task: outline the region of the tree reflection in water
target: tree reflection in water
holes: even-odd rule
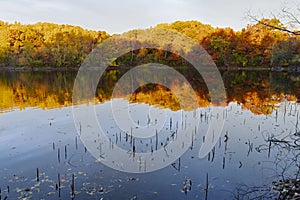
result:
[[[274,117],[274,123],[272,127],[277,127],[277,130],[262,130],[260,122],[257,129],[261,132],[264,139],[262,143],[253,145],[253,141],[247,141],[248,153],[247,157],[253,151],[264,154],[273,159],[271,163],[266,164],[267,167],[272,166],[269,170],[273,170],[273,176],[267,184],[243,185],[237,187],[235,191],[231,191],[232,195],[237,199],[288,199],[292,198],[297,199],[297,194],[299,194],[300,152],[300,134],[299,123],[300,117],[298,104],[300,97],[300,81],[297,74],[284,72],[252,71],[224,71],[222,75],[227,94],[228,107],[230,107],[230,103],[235,102],[241,107],[243,111],[249,111],[256,115],[260,115],[267,118]],[[17,109],[24,109],[31,107],[44,109],[59,108],[72,105],[71,101],[73,85],[76,76],[76,72],[0,72],[0,112],[4,113]],[[175,111],[179,110],[180,106],[176,97],[171,90],[160,85],[149,84],[141,87],[133,93],[130,97],[119,95],[131,102],[144,103],[157,106]],[[121,70],[111,70],[106,72],[100,81],[98,90],[94,100],[95,103],[102,103],[109,100],[115,84],[118,79],[125,73]],[[198,100],[199,107],[201,108],[210,106],[210,98],[205,85],[204,81],[200,78],[196,80],[190,78],[189,73],[195,73],[187,70],[182,72],[195,90]],[[222,137],[222,144],[225,143],[225,150],[224,155],[219,155],[221,160],[223,156],[222,169],[226,168],[232,152],[227,151],[227,143],[231,142],[233,136],[228,132]],[[218,159],[218,151],[215,156],[216,146],[207,158],[211,161]],[[292,126],[291,130],[280,130],[280,123],[288,123]],[[180,161],[171,165],[180,172]],[[194,185],[191,191],[187,186],[185,191],[192,192],[198,186]],[[247,164],[239,160],[239,169]],[[207,188],[202,189],[209,194],[210,184],[207,184]],[[244,124],[251,120],[246,119],[240,123]],[[184,86],[177,85],[184,92]],[[185,185],[189,185],[189,181],[185,181]],[[193,184],[198,180],[192,180]],[[282,107],[279,105],[287,105]]]
[[[72,105],[72,92],[74,81],[76,77],[76,72],[72,71],[66,72],[0,72],[0,89],[1,93],[0,104],[0,112],[5,112],[14,109],[24,109],[27,107],[36,107],[46,109]],[[226,88],[227,96],[227,102],[236,102],[242,105],[244,109],[250,110],[253,114],[263,114],[267,115],[272,113],[279,103],[285,100],[292,101],[299,101],[300,97],[300,81],[297,74],[293,74],[285,72],[253,71],[227,71],[222,73],[224,83]],[[151,84],[142,86],[133,94],[129,97],[123,97],[133,102],[146,103],[152,105],[156,105],[173,110],[180,109],[177,98],[170,89],[159,85]],[[111,95],[115,85],[118,80],[125,72],[124,70],[110,70],[101,78],[94,101],[98,103],[110,100]],[[197,95],[199,107],[206,107],[210,105],[210,99],[208,91],[203,79],[199,78],[197,80],[190,78],[189,74],[196,73],[192,70],[185,70],[180,72],[187,78]],[[175,78],[174,83],[184,94],[185,85],[177,86]]]

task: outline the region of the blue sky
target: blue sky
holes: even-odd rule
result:
[[[44,21],[62,24],[67,24],[78,25],[89,29],[100,30],[104,30],[110,33],[121,33],[134,28],[146,28],[164,22],[172,22],[178,20],[197,20],[201,22],[211,24],[215,27],[231,27],[238,31],[251,22],[244,17],[248,11],[255,14],[260,15],[271,16],[271,13],[279,13],[280,9],[284,7],[287,1],[290,6],[295,6],[295,1],[273,0],[0,0],[0,20],[11,22],[18,21],[22,23],[32,23]]]

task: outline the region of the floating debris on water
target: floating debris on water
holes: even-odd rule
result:
[[[272,186],[273,190],[279,193],[283,200],[284,199],[300,199],[300,179],[289,179],[285,180],[281,180],[272,182]]]
[[[184,184],[182,189],[181,192],[184,192],[186,195],[187,193],[188,192],[192,189],[192,183],[191,179],[186,178],[183,184]]]

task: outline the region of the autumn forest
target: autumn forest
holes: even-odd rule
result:
[[[236,101],[257,114],[270,114],[275,108],[275,104],[285,99],[300,101],[299,83],[297,76],[280,72],[270,75],[267,71],[263,72],[258,76],[256,72],[252,73],[251,70],[260,69],[294,71],[300,69],[300,34],[294,34],[264,25],[267,24],[276,27],[285,27],[276,19],[262,19],[255,24],[251,24],[240,31],[235,31],[230,28],[217,28],[195,21],[179,21],[169,24],[158,24],[155,28],[171,29],[187,35],[197,41],[209,54],[219,68],[227,91],[227,102]],[[53,23],[40,23],[25,25],[18,23],[11,24],[0,21],[0,72],[0,86],[2,93],[0,99],[1,113],[16,107],[23,109],[27,107],[35,107],[48,108],[72,105],[72,88],[77,70],[85,59],[97,45],[112,36],[104,31],[97,31],[87,30],[77,26],[52,24]],[[175,54],[158,49],[139,49],[121,56],[111,63],[111,69],[106,71],[99,83],[95,101],[102,102],[109,100],[116,81],[127,71],[129,67],[154,62],[174,67],[190,82],[197,94],[199,106],[205,107],[209,105],[210,98],[203,79],[194,79],[195,70],[186,60]],[[159,85],[144,85],[130,97],[130,102],[141,102],[158,105],[176,110],[180,108],[177,100],[170,90]],[[32,71],[55,70],[52,75]],[[25,70],[27,73],[14,73],[10,70]],[[184,85],[178,90],[185,93]],[[242,70],[238,72],[233,69],[242,69]],[[243,69],[249,69],[247,73]]]
[[[262,1],[185,1],[181,0],[143,1],[70,1],[24,0],[4,1],[0,5],[0,101],[0,200],[17,199],[27,200],[32,199],[147,199],[237,199],[300,199],[300,2]]]
[[[285,27],[279,20],[275,19],[262,19],[255,24],[251,24],[239,31],[236,31],[230,28],[215,28],[210,25],[195,21],[179,21],[169,24],[159,24],[154,27],[172,29],[182,33],[196,40],[211,56],[218,67],[227,69],[232,68],[297,68],[300,63],[300,36],[266,26],[263,24],[269,24],[275,27]],[[100,43],[111,36],[111,35],[103,31],[86,30],[78,26],[51,24],[53,23],[40,23],[24,25],[17,22],[10,24],[6,22],[0,21],[0,69],[9,68],[39,68],[43,67],[58,68],[78,68],[90,52]],[[134,51],[134,60],[126,59],[120,59],[118,65],[125,65],[140,64],[141,58],[147,56],[153,61],[157,61],[163,59],[169,62],[174,62],[174,55],[170,54],[166,55],[156,50],[151,49],[146,52]],[[180,60],[175,57],[176,65],[183,65]]]

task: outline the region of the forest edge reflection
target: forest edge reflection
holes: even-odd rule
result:
[[[60,71],[50,72],[10,72],[4,71],[0,73],[0,89],[1,93],[0,100],[0,113],[4,113],[16,109],[22,110],[28,107],[32,107],[44,109],[58,108],[72,105],[72,93],[73,85],[76,75],[76,71],[68,71],[64,72]],[[278,104],[284,100],[291,101],[299,101],[300,97],[300,92],[298,89],[300,85],[300,80],[298,74],[286,72],[252,71],[221,71],[222,76],[227,94],[227,103],[232,102],[236,102],[242,105],[243,109],[247,109],[256,114],[271,114]],[[172,93],[170,89],[158,84],[148,84],[138,88],[131,96],[123,96],[119,94],[121,98],[127,99],[130,103],[144,103],[157,106],[163,108],[168,108],[174,111],[180,109],[177,97]],[[124,72],[117,70],[109,70],[105,72],[98,85],[97,92],[94,99],[94,103],[102,103],[110,100],[113,89],[115,84]],[[194,89],[196,93],[199,107],[207,107],[211,105],[209,94],[204,81],[200,78],[196,80],[190,80],[187,78]],[[181,89],[184,91],[185,85],[181,85]]]
[[[278,72],[256,71],[223,71],[221,72],[228,94],[228,104],[234,101],[240,104],[241,108],[249,110],[256,114],[263,114],[260,109],[264,108],[271,113],[281,101],[295,101],[299,102],[299,81],[298,74]],[[34,107],[43,108],[38,105],[47,105],[46,109],[67,106],[71,104],[70,97],[76,72],[50,72],[52,73],[40,72],[29,73],[21,72],[5,72],[5,74],[1,74],[1,87],[5,86],[10,89],[12,95],[17,95],[14,91],[23,91],[23,101],[11,101],[13,107],[8,109],[22,109],[18,105],[19,102],[23,102],[22,110],[28,107]],[[262,144],[254,144],[253,148],[253,152],[261,152],[266,156],[270,151],[272,159],[272,153],[279,152],[284,152],[277,155],[276,160],[283,162],[287,162],[292,161],[290,166],[296,166],[299,159],[299,148],[298,143],[299,139],[298,135],[291,135],[291,139],[297,138],[297,140],[291,140],[285,137],[288,132],[285,132],[276,137],[272,137],[272,129],[266,139]],[[278,175],[264,186],[258,185],[254,187],[243,185],[235,190],[236,199],[240,199],[243,195],[250,196],[258,196],[267,195],[271,197],[280,196],[284,198],[286,194],[280,190],[283,182],[296,180],[294,175],[286,175],[287,170],[284,169],[282,173],[278,171]],[[152,103],[166,109],[168,104],[159,103],[160,95],[165,98],[169,98],[174,97],[175,100],[166,99],[167,103],[172,100],[176,105],[176,99],[169,90],[160,85],[151,84],[140,88],[132,95],[129,97],[131,102],[145,102],[148,104]],[[98,94],[102,95],[101,100],[98,95],[95,98],[95,103],[102,103],[110,100],[109,87],[98,87]],[[114,85],[114,81],[110,82],[106,80],[114,79],[118,80],[122,72],[116,70],[106,71],[103,82],[106,82],[107,86]],[[200,91],[205,91],[205,85],[200,78],[199,80],[193,80],[194,86],[198,88],[197,94],[206,94],[204,102],[209,102],[202,107],[210,106],[208,94]],[[44,99],[51,99],[47,96],[55,96],[55,104],[46,104]],[[287,117],[289,112],[296,113],[296,106],[286,106]],[[286,153],[292,152],[290,160],[286,160]],[[149,101],[156,96],[158,102]],[[297,103],[286,102],[287,105],[296,105]],[[271,119],[275,117],[275,113],[266,118]],[[232,141],[233,135],[229,135],[229,142]],[[226,163],[231,155],[230,154],[226,157]],[[249,142],[249,149],[254,141]],[[35,100],[31,105],[29,99]],[[273,190],[278,191],[278,193],[270,192]],[[40,104],[34,104],[40,100]],[[227,139],[221,138],[221,142]],[[244,168],[246,162],[242,162]],[[278,111],[280,120],[280,111]],[[27,102],[29,106],[25,106]],[[274,163],[276,166],[280,164]],[[295,146],[294,141],[297,141]]]

